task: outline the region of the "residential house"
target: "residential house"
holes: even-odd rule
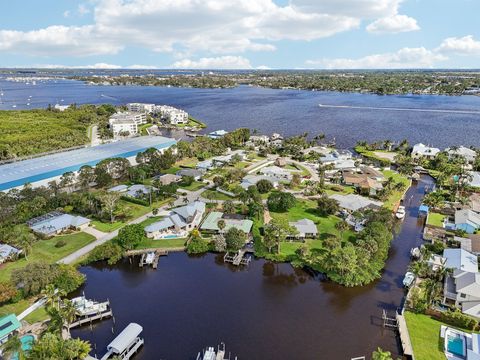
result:
[[[304,240],[307,238],[316,238],[318,235],[318,230],[316,224],[312,220],[304,218],[295,222],[289,222],[290,226],[296,229],[297,233],[289,235],[288,238],[293,239],[297,239]]]
[[[22,251],[18,249],[7,244],[0,244],[0,264],[4,263],[4,262],[16,259],[21,252]]]
[[[260,173],[266,176],[274,178],[281,179],[286,181],[290,181],[291,180],[293,176],[292,171],[276,166],[268,166],[259,170]]]
[[[445,150],[449,155],[450,156],[456,155],[464,158],[468,163],[472,163],[474,162],[477,155],[476,151],[473,150],[469,148],[462,146],[461,146],[457,148],[448,148]]]
[[[454,222],[455,226],[454,225],[455,230],[462,230],[469,234],[475,233],[480,227],[480,214],[477,213],[469,209],[464,209],[462,210],[457,210],[455,213],[455,218]]]
[[[480,213],[480,194],[476,193],[473,194],[469,196],[469,204],[471,209],[477,213]]]
[[[183,177],[190,177],[195,178],[193,179],[197,181],[199,180],[203,177],[204,173],[205,172],[199,169],[182,169],[176,172],[177,177],[178,176]]]
[[[10,314],[0,318],[0,345],[4,344],[12,335],[16,334],[19,329],[21,328],[21,324],[15,314]]]
[[[180,176],[173,174],[165,174],[161,175],[158,175],[153,178],[154,180],[158,180],[160,184],[164,186],[169,185],[173,183],[177,183],[181,181],[181,176]]]
[[[444,250],[443,255],[444,260],[445,258],[445,267],[453,270],[457,269],[466,272],[478,272],[478,260],[476,256],[462,249],[449,248]]]
[[[242,231],[246,234],[250,233],[253,225],[253,221],[249,219],[245,219],[244,217],[235,215],[228,215],[218,211],[214,211],[209,213],[205,219],[199,229],[206,231],[216,233],[220,232],[220,228],[218,226],[218,221],[223,220],[225,224],[224,232],[228,231],[231,228],[235,228]]]
[[[127,196],[135,198],[141,198],[148,195],[153,191],[157,190],[156,188],[148,185],[138,184],[136,184],[129,187],[126,193]]]
[[[172,209],[168,215],[159,221],[145,227],[144,229],[147,237],[154,239],[162,239],[176,237],[186,237],[191,230],[198,227],[205,212],[206,204],[200,201],[196,201],[186,205]]]
[[[268,136],[264,135],[251,135],[248,140],[254,143],[261,144],[267,144],[270,140],[270,138]]]
[[[274,177],[263,175],[248,175],[243,178],[241,183],[240,184],[242,188],[247,189],[251,186],[256,184],[261,180],[267,180],[271,182],[274,188],[278,188],[279,184],[282,179],[281,179]]]
[[[107,192],[112,192],[123,193],[128,191],[128,186],[126,185],[121,184],[108,189]]]
[[[340,207],[348,211],[353,212],[367,208],[376,209],[380,208],[384,204],[379,201],[375,201],[365,197],[359,195],[353,194],[344,195],[338,194],[334,194],[329,197],[338,201]]]
[[[382,184],[376,177],[372,177],[367,173],[359,173],[351,171],[342,171],[342,181],[345,185],[349,185],[359,189],[362,194],[373,196],[377,195],[380,190],[384,189]]]
[[[91,221],[90,219],[79,216],[72,215],[59,212],[51,212],[42,216],[30,220],[26,223],[35,233],[45,236],[53,236],[61,233],[67,230],[73,229],[76,230],[82,230],[88,227]]]
[[[471,253],[477,256],[480,256],[480,236],[476,235],[472,235],[472,236],[473,237],[469,238],[454,236],[454,241],[458,242],[460,245],[461,249],[462,249]]]
[[[423,158],[432,159],[436,157],[436,156],[440,151],[440,149],[432,147],[427,146],[421,143],[419,143],[415,145],[414,144],[413,149],[411,154],[412,158],[417,159]]]

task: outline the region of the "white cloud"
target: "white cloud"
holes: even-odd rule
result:
[[[403,48],[393,53],[375,54],[356,59],[339,58],[335,59],[310,60],[306,62],[307,65],[318,68],[335,69],[396,69],[419,68],[431,68],[440,62],[448,59],[444,56],[423,47],[417,48]]]
[[[396,14],[391,16],[378,19],[367,26],[366,31],[373,33],[397,33],[415,31],[420,29],[415,19],[405,15],[400,15]]]
[[[473,35],[468,35],[460,38],[456,37],[451,37],[444,40],[436,50],[441,53],[449,54],[462,55],[480,55],[480,42],[474,39]]]
[[[68,18],[70,16],[70,12],[71,11],[68,10],[64,11],[63,16],[63,17]]]
[[[195,0],[93,0],[88,3],[89,8],[84,4],[79,5],[77,12],[83,14],[89,12],[93,3],[94,21],[89,25],[64,27],[54,26],[36,30],[24,31],[0,30],[0,51],[33,55],[55,56],[59,55],[72,56],[114,54],[129,46],[141,47],[158,52],[169,52],[188,59],[198,53],[220,55],[252,51],[275,51],[275,41],[289,39],[287,40],[307,41],[331,36],[337,33],[358,28],[363,20],[372,20],[397,15],[400,0],[292,0],[286,5],[278,5],[272,0],[211,0],[207,1]]]
[[[248,59],[240,56],[220,56],[222,57],[202,58],[195,60],[185,59],[178,61],[171,65],[172,68],[181,69],[251,69],[252,67]]]
[[[119,69],[126,68],[119,65],[110,64],[106,63],[95,63],[97,64],[85,65],[72,65],[50,64],[41,64],[30,66],[33,68],[57,69]]]

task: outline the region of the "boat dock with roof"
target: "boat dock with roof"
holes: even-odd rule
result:
[[[138,350],[144,343],[144,339],[139,336],[143,330],[142,326],[136,323],[130,323],[107,347],[107,353],[100,360],[106,360],[114,356],[120,359],[125,360],[129,360]]]

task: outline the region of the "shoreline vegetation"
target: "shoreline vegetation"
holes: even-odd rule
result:
[[[367,93],[382,95],[428,94],[435,95],[480,95],[480,73],[472,71],[352,71],[291,71],[251,71],[203,73],[183,75],[156,76],[151,74],[141,75],[121,75],[71,76],[67,78],[83,81],[93,85],[109,85],[124,86],[129,85],[179,87],[204,88],[233,88],[241,85],[256,86],[275,89],[296,89],[301,90]]]

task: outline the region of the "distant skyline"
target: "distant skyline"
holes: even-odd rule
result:
[[[30,67],[59,68],[63,67],[169,69],[333,69],[480,68],[480,31],[478,24],[480,0],[224,0],[23,0],[15,2],[0,2],[0,67]]]

